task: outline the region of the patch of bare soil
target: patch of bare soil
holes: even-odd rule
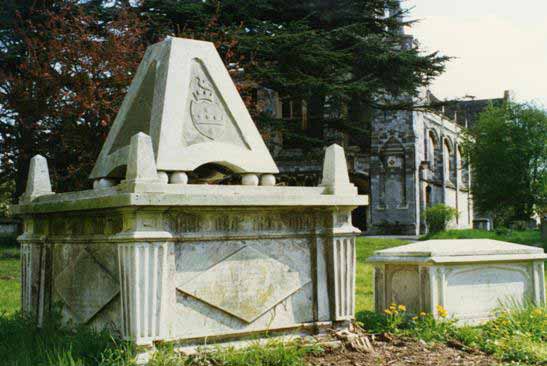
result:
[[[325,352],[320,355],[307,357],[308,365],[321,366],[359,366],[380,365],[385,366],[432,365],[490,366],[499,364],[494,358],[477,350],[462,350],[461,344],[453,343],[449,346],[442,344],[429,344],[423,341],[412,338],[401,338],[388,335],[365,336],[361,335],[357,338],[342,340],[342,345],[335,347],[327,347]],[[368,339],[363,340],[364,336]]]

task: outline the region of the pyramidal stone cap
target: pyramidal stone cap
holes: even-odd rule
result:
[[[131,138],[130,150],[128,160],[126,175],[126,181],[131,182],[150,182],[159,183],[159,179],[157,173],[152,144],[150,137],[142,132],[139,132]]]
[[[332,144],[326,149],[323,167],[323,177],[320,186],[327,188],[328,193],[332,194],[349,195],[357,195],[357,188],[350,181],[344,150],[342,147],[336,144]]]
[[[374,252],[373,256],[368,258],[368,262],[381,262],[388,263],[392,262],[417,263],[427,263],[474,262],[516,260],[539,259],[547,259],[547,256],[541,248],[488,239],[448,239],[446,240],[429,240],[387,249]]]
[[[28,174],[25,193],[21,197],[21,201],[30,200],[36,197],[40,196],[53,194],[51,184],[48,168],[47,159],[41,155],[36,155],[31,159]]]
[[[108,177],[122,179],[120,167],[128,165],[131,137],[140,132],[150,136],[157,170],[167,172],[189,172],[204,164],[213,163],[226,167],[235,173],[270,174],[278,173],[278,169],[213,43],[171,37],[148,48],[138,68],[91,174],[90,179],[98,179]]]

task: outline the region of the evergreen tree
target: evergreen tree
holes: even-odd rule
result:
[[[399,30],[406,24],[395,0],[326,0],[304,1],[272,0],[143,0],[139,2],[128,0],[44,0],[40,1],[6,0],[0,10],[0,135],[2,151],[1,179],[16,180],[16,197],[23,192],[29,159],[38,152],[49,158],[57,191],[78,189],[88,185],[87,177],[146,46],[170,35],[213,41],[226,64],[232,70],[245,69],[244,79],[235,79],[257,122],[268,123],[293,133],[299,142],[322,144],[322,129],[327,124],[337,129],[351,129],[354,136],[365,142],[372,108],[413,108],[410,97],[442,71],[447,58],[434,53],[426,55]],[[279,92],[281,96],[307,102],[309,128],[305,131],[291,131],[288,124],[259,113],[247,86],[268,88]]]
[[[432,79],[441,73],[448,58],[435,53],[423,54],[411,38],[402,32],[402,28],[412,23],[403,20],[404,11],[400,10],[397,0],[316,0],[312,1],[262,0],[255,1],[235,0],[214,1],[144,0],[141,11],[148,14],[156,26],[152,27],[161,33],[213,40],[221,34],[223,38],[232,40],[230,52],[220,52],[231,57],[228,62],[236,61],[245,70],[245,77],[257,85],[275,90],[285,97],[307,101],[309,129],[302,136],[320,136],[325,123],[337,129],[352,129],[367,136],[371,112],[375,108],[386,109],[414,108],[411,97],[416,96],[419,88],[427,86]],[[212,19],[214,20],[216,33],[203,36]],[[262,116],[262,120],[268,120],[267,116]]]

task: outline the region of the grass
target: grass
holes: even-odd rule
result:
[[[14,314],[20,309],[20,271],[19,248],[14,236],[1,235],[0,238],[0,314]]]
[[[183,365],[194,366],[209,366],[213,365],[232,366],[248,366],[252,365],[263,366],[305,366],[304,357],[311,354],[319,354],[324,351],[317,345],[303,344],[296,342],[290,343],[275,341],[271,341],[265,344],[255,343],[244,349],[225,348],[214,351],[211,353],[203,353],[188,357],[182,357],[173,352],[172,348],[168,347],[160,348],[151,361],[149,366],[179,366]]]
[[[14,315],[0,315],[0,355],[3,365],[32,366],[36,365],[69,366],[97,365],[104,366],[131,365],[134,352],[132,348],[128,343],[120,341],[111,336],[107,330],[97,332],[89,328],[80,327],[74,330],[65,328],[52,319],[46,322],[42,329],[35,328],[33,320],[22,317],[19,313]]]
[[[20,271],[18,248],[9,244],[0,246],[0,315],[0,359],[2,364],[22,366],[32,365],[45,366],[132,365],[135,351],[128,343],[118,340],[105,331],[101,332],[80,328],[75,331],[64,328],[52,321],[43,329],[37,330],[30,320],[24,318],[18,313],[20,297],[19,281]],[[505,319],[511,319],[511,333],[496,332],[493,325],[505,326],[496,319],[484,326],[457,328],[446,322],[425,321],[411,325],[407,318],[395,325],[388,316],[373,313],[373,296],[372,267],[364,262],[374,251],[405,244],[403,241],[392,239],[375,239],[366,237],[357,239],[356,307],[358,320],[365,321],[366,329],[372,332],[400,332],[407,335],[430,341],[444,342],[455,339],[472,348],[481,349],[495,355],[498,359],[509,362],[519,362],[523,365],[537,364],[537,360],[546,354],[546,310],[542,308],[542,319],[526,322],[529,317],[534,315],[535,308],[522,309],[516,312],[504,312]],[[245,350],[227,350],[182,359],[167,346],[160,349],[151,362],[150,366],[173,366],[177,365],[200,366],[211,365],[234,366],[245,365],[274,366],[303,366],[305,356],[321,349],[294,344],[272,343],[266,346],[253,345]],[[538,244],[539,234],[532,232],[514,232],[502,237],[495,233],[487,233],[474,230],[452,231],[434,236],[435,238],[474,237],[485,237],[526,244]]]
[[[420,239],[475,239],[479,238],[499,240],[527,245],[539,246],[543,245],[545,249],[547,242],[541,240],[540,234],[540,230],[530,230],[518,231],[506,229],[502,229],[491,231],[469,229],[467,230],[449,230],[431,235],[424,236]]]
[[[362,311],[368,311],[373,310],[374,306],[373,291],[373,270],[372,266],[366,263],[366,259],[372,255],[374,251],[380,250],[392,247],[406,244],[408,242],[394,239],[379,239],[360,237],[357,240],[356,287],[356,306],[357,312]]]
[[[517,363],[523,365],[544,365],[547,358],[547,306],[521,305],[512,304],[500,309],[495,319],[491,320],[480,326],[456,326],[456,320],[446,314],[446,318],[436,319],[430,314],[423,313],[417,316],[408,315],[398,304],[393,304],[385,311],[390,314],[362,313],[360,319],[366,329],[379,333],[386,332],[423,340],[429,342],[456,343],[469,350],[480,350],[486,353],[494,355],[499,361]]]

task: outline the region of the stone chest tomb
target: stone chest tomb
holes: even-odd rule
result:
[[[173,341],[187,345],[217,342],[268,333],[284,334],[318,333],[323,327],[346,326],[354,314],[355,235],[359,232],[351,223],[351,210],[367,203],[367,197],[357,195],[357,190],[349,181],[343,149],[335,144],[326,150],[322,184],[317,187],[294,187],[274,186],[277,168],[212,43],[171,38],[147,50],[93,170],[94,190],[54,194],[51,190],[46,159],[40,156],[32,158],[26,192],[12,211],[24,220],[24,233],[19,237],[22,247],[22,308],[41,323],[58,303],[64,320],[96,327],[112,327],[139,345],[150,345],[157,341]],[[189,173],[208,164],[215,164],[241,176],[241,185],[188,184]]]
[[[492,317],[494,311],[504,305],[531,303],[540,306],[545,304],[544,262],[547,257],[541,248],[527,246],[486,239],[466,239],[462,240],[430,240],[378,251],[367,260],[375,265],[375,310],[381,312],[393,303],[404,304],[411,313],[423,311],[437,315],[437,305],[444,307],[450,315],[455,316],[462,323],[477,323]]]

